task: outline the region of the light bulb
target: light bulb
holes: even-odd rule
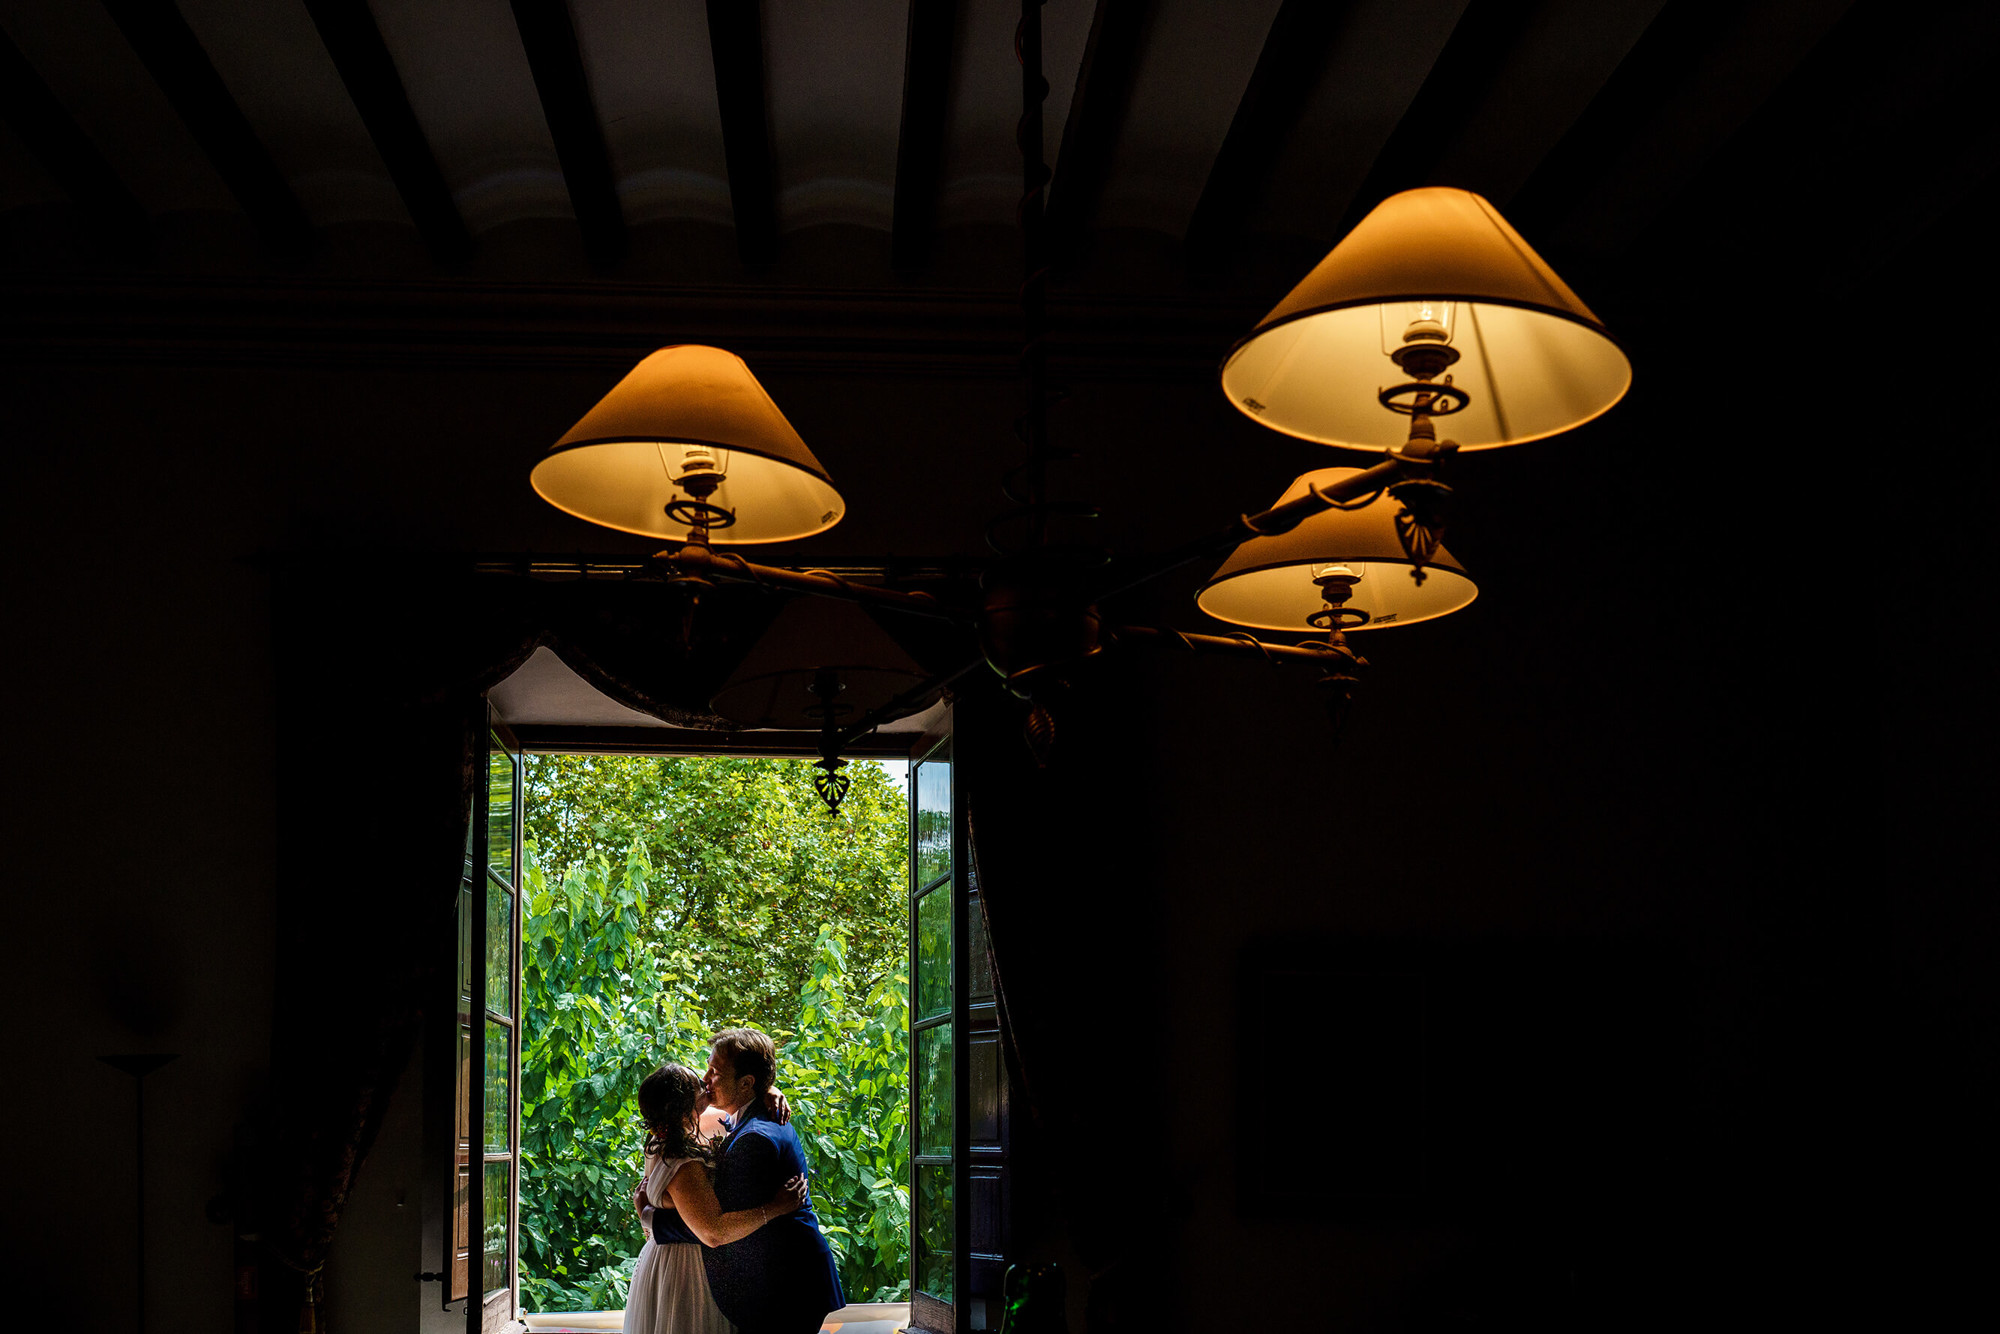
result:
[[[1452,341],[1454,330],[1455,302],[1438,299],[1423,299],[1414,301],[1388,303],[1379,307],[1382,351],[1391,354],[1411,344],[1427,344],[1448,345]]]
[[[1336,561],[1316,563],[1309,567],[1312,579],[1316,583],[1332,579],[1339,579],[1345,582],[1357,582],[1365,576],[1367,566],[1361,562]]]
[[[681,467],[679,475],[674,480],[683,487],[690,478],[713,478],[720,479],[726,475],[727,451],[705,445],[687,445],[682,447]]]

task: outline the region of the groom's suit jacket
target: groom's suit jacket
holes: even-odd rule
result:
[[[706,1272],[717,1306],[734,1324],[754,1330],[763,1327],[817,1330],[820,1317],[847,1304],[836,1265],[809,1200],[806,1206],[771,1221],[740,1241],[702,1251]],[[807,1170],[803,1152],[793,1129],[769,1119],[760,1101],[740,1113],[715,1167],[714,1188],[722,1212],[754,1208],[768,1201],[783,1182]],[[656,1240],[679,1240],[657,1235],[663,1214],[655,1213]]]

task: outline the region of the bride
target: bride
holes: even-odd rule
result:
[[[702,1250],[742,1239],[771,1220],[798,1210],[808,1197],[803,1176],[792,1178],[763,1206],[722,1213],[713,1189],[708,1145],[702,1134],[701,1115],[708,1108],[701,1076],[687,1067],[669,1063],[648,1076],[638,1091],[639,1109],[648,1130],[644,1178],[633,1194],[648,1235],[633,1272],[624,1318],[625,1334],[732,1334],[733,1327],[714,1302],[705,1273]],[[664,1244],[652,1240],[654,1209],[676,1211],[687,1241]]]

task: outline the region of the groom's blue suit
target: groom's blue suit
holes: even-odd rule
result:
[[[836,1265],[809,1200],[802,1208],[773,1220],[740,1241],[702,1251],[706,1272],[717,1307],[745,1334],[811,1334],[819,1329],[824,1316],[846,1304]],[[715,1168],[714,1189],[722,1212],[758,1207],[770,1200],[782,1183],[807,1170],[802,1149],[792,1128],[769,1119],[760,1100],[739,1113]],[[654,1214],[656,1239],[664,1242],[682,1237],[656,1235],[679,1222],[669,1210]]]

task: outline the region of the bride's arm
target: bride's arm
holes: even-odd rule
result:
[[[634,1207],[644,1228],[650,1233],[652,1212],[659,1202],[651,1200],[646,1193],[646,1184],[651,1172],[657,1161],[654,1155],[646,1154],[641,1176],[632,1193]]]
[[[691,1162],[679,1169],[669,1182],[668,1191],[684,1222],[704,1245],[718,1247],[744,1238],[773,1219],[792,1212],[801,1206],[807,1197],[804,1176],[796,1176],[780,1188],[771,1200],[752,1208],[725,1212],[721,1211],[708,1169],[699,1163]]]

